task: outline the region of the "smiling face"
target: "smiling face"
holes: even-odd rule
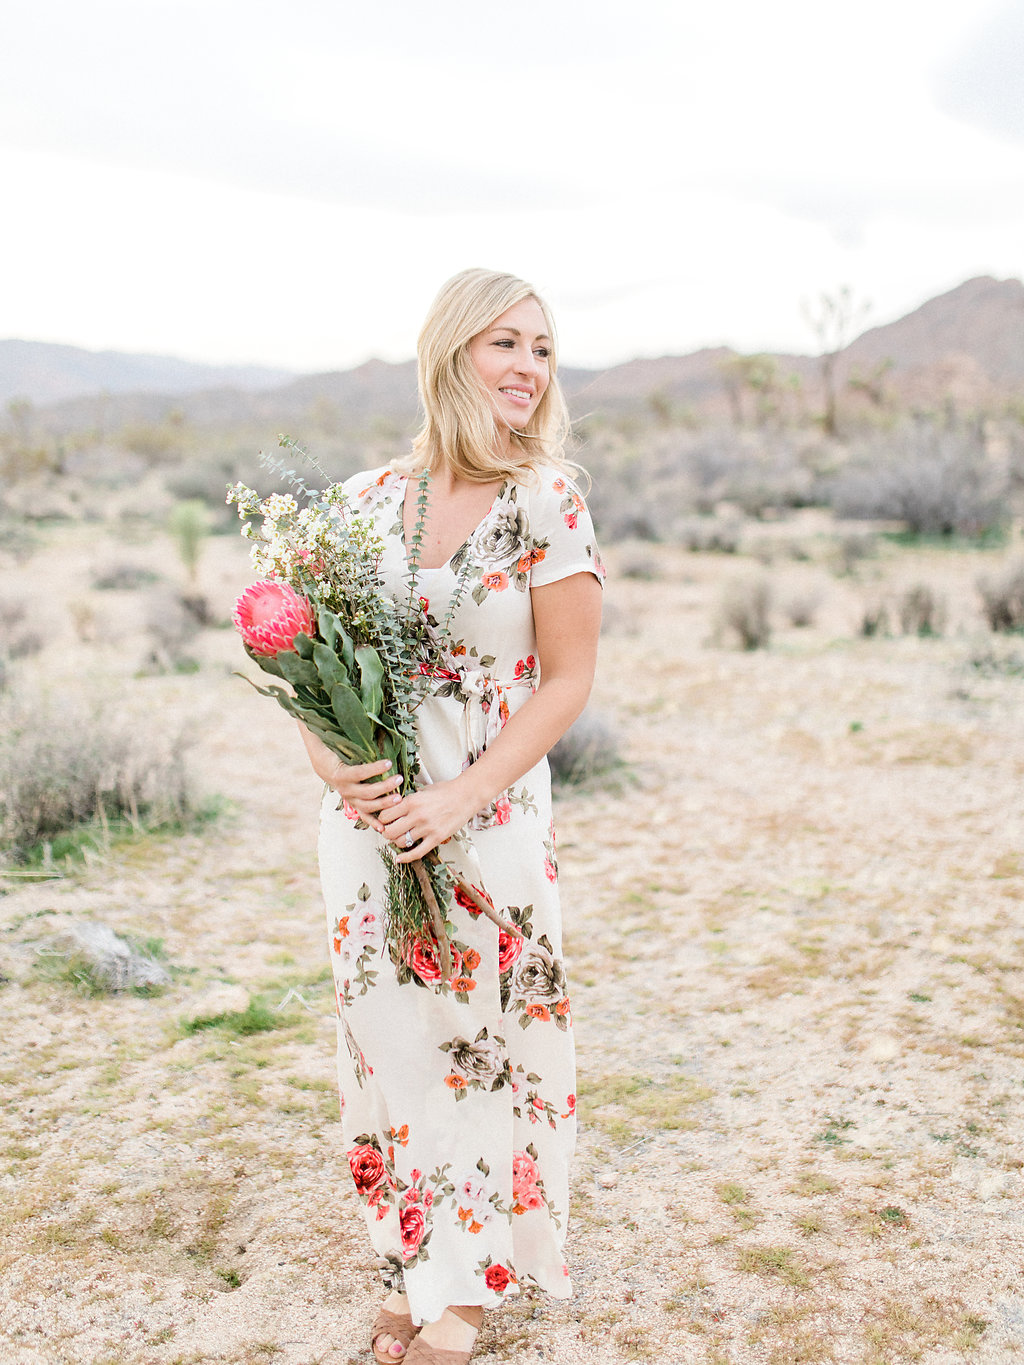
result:
[[[535,298],[527,297],[509,308],[469,342],[469,357],[500,423],[507,428],[523,430],[537,409],[550,379],[549,364],[552,345],[543,310]]]

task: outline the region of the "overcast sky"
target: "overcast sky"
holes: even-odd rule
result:
[[[846,283],[873,307],[868,322],[888,321],[975,274],[1024,275],[1024,0],[716,0],[699,4],[681,0],[523,0],[509,6],[472,0],[30,0],[7,11],[0,51],[0,335],[317,371],[412,355],[421,318],[441,281],[469,264],[510,270],[533,281],[555,305],[563,363],[595,365],[725,343],[743,350],[813,348],[800,304]]]

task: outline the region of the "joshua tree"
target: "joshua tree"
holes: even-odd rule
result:
[[[870,301],[854,301],[850,286],[842,285],[833,295],[822,291],[816,305],[804,303],[803,312],[818,341],[825,406],[822,421],[825,432],[834,437],[838,429],[838,399],[836,379],[836,368],[839,355],[843,351],[870,310]]]

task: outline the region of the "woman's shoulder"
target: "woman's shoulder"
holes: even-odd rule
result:
[[[542,465],[534,468],[531,476],[515,482],[516,499],[527,505],[534,516],[562,521],[567,526],[573,529],[573,517],[586,512],[586,503],[577,482],[563,470],[553,466]]]
[[[540,586],[579,571],[589,570],[603,580],[604,572],[595,540],[592,520],[579,486],[564,470],[551,466],[538,466],[532,480],[515,484],[517,501],[525,510],[532,546],[532,584]]]

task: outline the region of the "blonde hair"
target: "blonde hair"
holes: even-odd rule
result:
[[[579,469],[563,452],[570,433],[569,413],[556,376],[557,362],[554,324],[547,304],[528,283],[512,275],[476,268],[462,271],[443,285],[428,313],[418,340],[418,387],[424,418],[409,455],[393,464],[399,471],[412,473],[448,467],[455,476],[473,482],[488,482],[501,477],[520,478],[546,465],[573,477]],[[495,438],[495,416],[470,358],[469,343],[512,306],[525,299],[534,299],[542,310],[550,342],[548,386],[523,430],[511,429],[508,451],[498,450]]]

